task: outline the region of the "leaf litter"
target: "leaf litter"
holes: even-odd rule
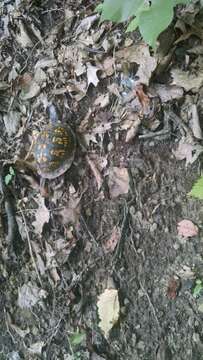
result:
[[[112,270],[118,282],[133,303],[137,323],[136,336],[140,324],[145,328],[145,315],[141,309],[146,307],[145,298],[155,318],[157,309],[146,289],[142,292],[135,286],[133,276],[137,276],[135,283],[139,283],[139,272],[142,267],[147,270],[146,286],[155,291],[156,283],[148,283],[155,263],[161,252],[161,242],[169,241],[166,224],[163,232],[165,236],[157,245],[152,230],[161,228],[161,209],[167,204],[165,220],[169,216],[167,210],[171,206],[167,201],[169,194],[164,192],[160,199],[154,187],[158,177],[164,182],[164,171],[156,176],[161,162],[153,157],[154,145],[164,127],[163,116],[158,116],[165,105],[170,105],[179,113],[182,124],[169,120],[170,135],[169,140],[176,138],[172,152],[178,161],[186,160],[187,167],[195,163],[202,151],[202,147],[196,139],[201,139],[200,114],[202,107],[201,101],[202,75],[202,51],[195,45],[185,52],[184,64],[177,64],[174,60],[175,50],[184,39],[169,31],[170,36],[159,54],[153,53],[147,45],[123,33],[120,27],[113,28],[107,23],[99,24],[99,16],[87,7],[82,16],[76,5],[63,4],[65,23],[61,23],[60,15],[63,10],[43,7],[40,17],[36,20],[37,5],[29,2],[23,9],[19,7],[17,17],[14,8],[11,4],[9,16],[4,15],[4,40],[9,38],[17,44],[18,53],[14,62],[10,53],[5,57],[1,51],[0,91],[1,101],[0,109],[3,126],[2,136],[4,143],[9,138],[2,159],[15,153],[24,159],[24,147],[26,142],[30,143],[30,129],[39,129],[48,122],[45,112],[49,102],[56,102],[62,110],[62,119],[71,118],[71,124],[78,132],[80,149],[73,165],[64,182],[56,181],[50,184],[50,192],[45,199],[40,196],[35,172],[33,182],[26,183],[26,179],[33,177],[32,173],[24,175],[17,170],[15,180],[11,186],[16,187],[16,197],[20,196],[19,207],[26,198],[25,207],[19,211],[17,218],[23,240],[27,244],[28,235],[33,253],[32,262],[26,247],[22,256],[23,270],[18,287],[17,308],[36,311],[36,318],[45,320],[48,324],[33,329],[34,336],[27,341],[29,354],[43,355],[44,350],[51,346],[57,358],[71,356],[65,346],[61,355],[54,338],[63,333],[59,323],[62,315],[72,334],[83,334],[83,325],[92,331],[91,337],[87,332],[87,350],[84,344],[78,343],[81,359],[86,351],[91,358],[102,357],[94,352],[99,347],[94,343],[97,324],[107,340],[112,333],[111,329],[118,321],[121,310],[127,313],[126,317],[134,316],[128,305],[128,298],[124,296],[125,309],[119,309],[118,290],[109,288],[102,292],[101,283]],[[168,299],[178,298],[179,288],[171,275],[172,269],[167,267],[171,280],[168,284]],[[186,226],[178,227],[178,234],[187,237],[196,236],[199,229]],[[192,269],[187,269],[177,261],[178,265],[177,274],[186,273],[185,278],[194,277]],[[13,330],[27,340],[27,327],[17,329],[14,324]],[[135,341],[136,345],[130,348],[143,354],[145,350],[140,342]],[[125,325],[128,333],[128,325],[123,318],[117,329],[122,336]],[[179,24],[176,29],[188,39],[192,35],[184,33],[185,23]],[[130,200],[129,217],[122,202],[124,198]],[[23,210],[27,219],[28,234],[20,216]],[[150,155],[145,159],[145,144],[150,144]],[[41,284],[36,276],[33,259],[41,276]],[[188,99],[189,111],[184,103],[187,91],[192,96]],[[112,349],[121,348],[112,336]],[[132,278],[123,276],[126,266]],[[96,299],[99,293],[97,318],[95,311]],[[189,25],[191,33],[195,34],[193,22]],[[146,262],[139,265],[141,253]],[[152,256],[152,264],[147,268],[147,262]],[[117,219],[123,216],[121,228]],[[17,30],[16,37],[13,30],[12,21]],[[145,230],[150,234],[147,239],[143,234]],[[138,300],[141,305],[138,312],[136,304]],[[131,196],[137,197],[135,205]],[[93,276],[100,280],[95,284]],[[134,178],[130,178],[129,167]],[[167,256],[163,254],[161,264]],[[50,27],[43,29],[46,22]],[[86,302],[86,293],[90,296]],[[136,301],[132,294],[137,294]],[[160,265],[160,273],[164,272]],[[126,245],[122,247],[125,238]],[[32,332],[32,322],[29,328]]]

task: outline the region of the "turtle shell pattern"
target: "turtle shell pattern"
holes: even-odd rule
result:
[[[76,145],[75,142],[75,136],[73,132],[69,126],[64,124],[59,123],[57,124],[51,124],[42,129],[37,137],[35,141],[34,150],[34,156],[36,161],[38,172],[43,178],[53,179],[63,174],[67,170],[69,169],[72,164],[74,158]]]

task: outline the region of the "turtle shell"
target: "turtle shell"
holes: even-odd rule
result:
[[[70,168],[74,159],[76,145],[75,136],[73,132],[69,126],[64,124],[59,123],[57,124],[51,124],[42,129],[37,137],[35,141],[34,148],[34,156],[36,161],[38,172],[43,178],[53,179],[61,175]]]

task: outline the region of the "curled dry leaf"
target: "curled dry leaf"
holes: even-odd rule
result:
[[[103,246],[106,253],[111,252],[113,252],[117,245],[121,237],[121,231],[119,227],[115,226],[113,229],[112,233],[110,237],[104,244],[104,246]]]
[[[95,177],[97,183],[98,189],[99,191],[101,188],[103,183],[103,179],[101,174],[99,170],[97,165],[94,160],[93,160],[88,156],[86,156],[86,159],[89,165],[92,172]]]
[[[186,238],[196,236],[198,235],[198,227],[190,220],[188,220],[184,219],[178,223],[178,235],[182,236]]]
[[[180,279],[178,278],[174,278],[174,277],[170,279],[168,284],[167,291],[167,297],[172,300],[173,300],[177,297],[179,289],[180,289],[180,284],[181,286]]]
[[[87,65],[87,78],[88,88],[90,84],[92,84],[96,87],[98,84],[99,80],[97,76],[97,71],[100,69],[95,66],[94,66],[89,63]]]
[[[134,90],[136,95],[137,95],[138,98],[140,103],[141,104],[143,109],[146,110],[148,109],[150,102],[149,96],[144,92],[143,85],[140,84],[136,86]]]
[[[30,37],[29,36],[24,23],[21,19],[18,23],[18,30],[19,30],[16,34],[16,40],[19,44],[20,46],[24,48],[28,47],[32,47],[33,45],[33,43]]]
[[[105,338],[108,338],[110,330],[117,322],[119,318],[119,313],[120,309],[119,305],[118,292],[116,289],[105,289],[105,290],[99,297],[97,304],[98,309],[98,313],[100,320],[99,326],[104,333]]]
[[[33,223],[34,228],[36,233],[40,235],[42,234],[43,227],[45,223],[48,223],[50,218],[50,214],[49,211],[45,205],[45,199],[40,195],[39,194],[36,198],[36,200],[38,204],[38,208],[35,214],[35,216],[36,220]]]
[[[127,194],[129,190],[129,176],[127,168],[122,168],[114,167],[109,170],[109,179],[108,184],[110,193],[112,198],[114,198],[122,194]]]
[[[77,26],[75,33],[76,31],[76,35],[80,35],[79,34],[84,32],[90,29],[90,28],[95,21],[99,18],[99,14],[95,14],[93,15],[92,15],[83,19],[80,23],[78,27]]]

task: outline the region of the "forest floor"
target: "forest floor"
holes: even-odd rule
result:
[[[100,23],[94,2],[78,0],[22,1],[3,1],[0,5],[0,159],[1,163],[0,182],[1,205],[0,248],[0,359],[18,360],[22,359],[109,360],[203,360],[203,295],[202,291],[203,269],[203,213],[202,202],[187,195],[201,174],[203,102],[203,43],[202,13],[197,4],[179,9],[171,26],[160,36],[158,49],[154,52],[143,42],[138,32],[126,33],[123,25]],[[34,131],[40,131],[49,121],[46,109],[52,103],[61,111],[61,121],[69,123],[76,135],[77,141],[76,155],[72,167],[63,176],[49,181],[44,194],[40,190],[40,180],[29,152]]]

